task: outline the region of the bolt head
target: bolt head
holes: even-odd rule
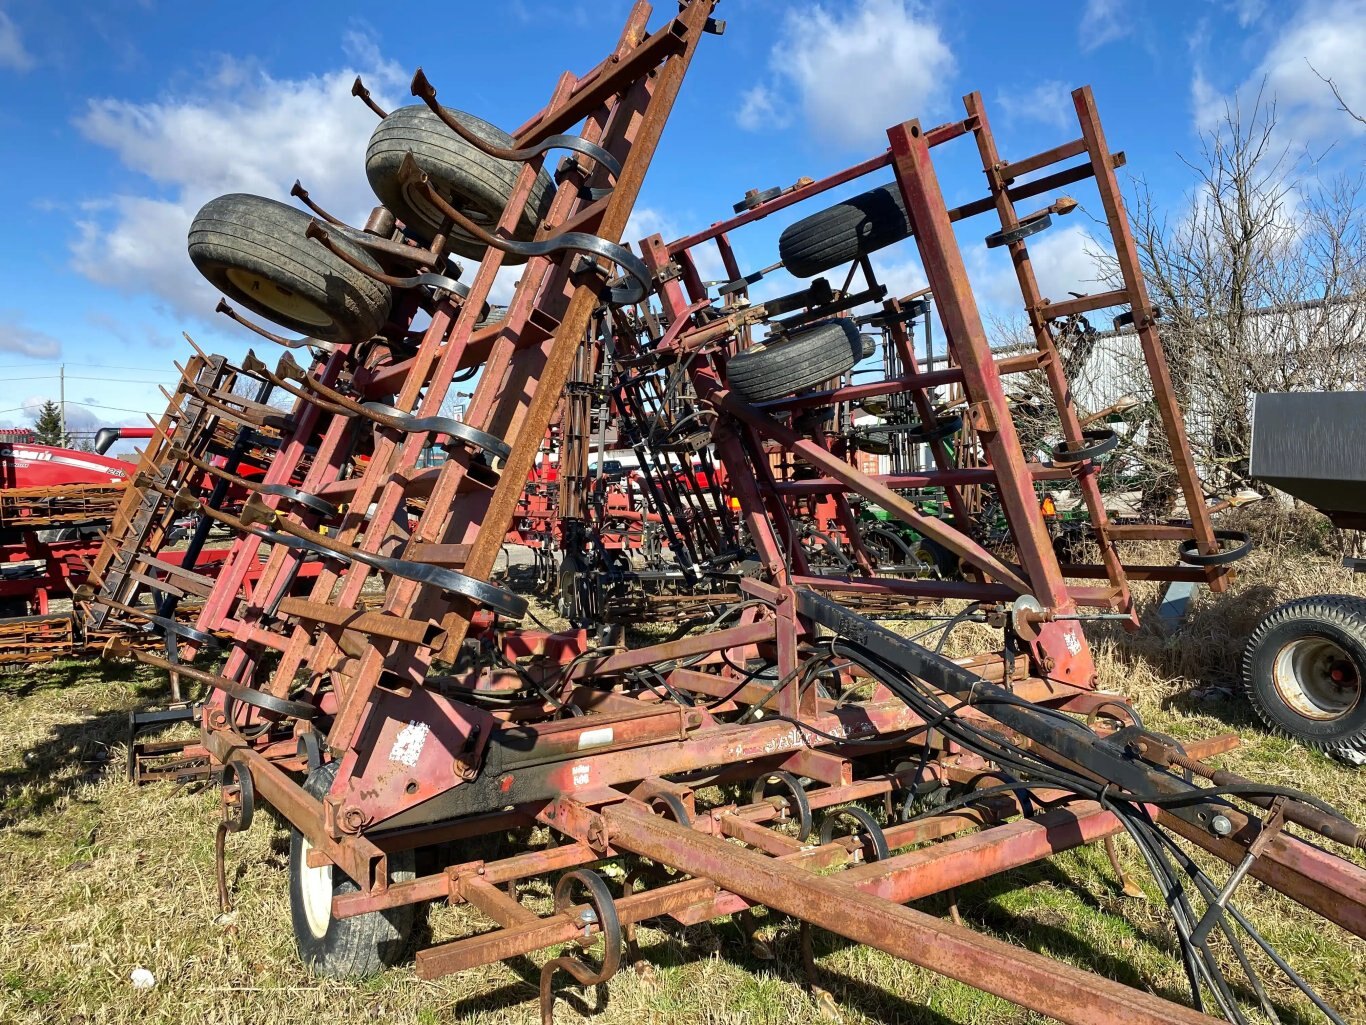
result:
[[[1217,836],[1224,837],[1230,835],[1233,831],[1233,825],[1230,819],[1226,815],[1220,814],[1216,814],[1212,819],[1210,823],[1210,829],[1213,834]]]

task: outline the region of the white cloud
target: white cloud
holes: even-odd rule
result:
[[[0,11],[0,67],[20,72],[29,71],[36,63],[33,57],[24,46],[19,30],[10,17],[4,11]]]
[[[1311,5],[1303,16],[1279,35],[1253,77],[1256,82],[1265,77],[1267,92],[1276,98],[1282,127],[1295,139],[1336,138],[1353,131],[1364,132],[1366,128],[1339,111],[1330,88],[1319,76],[1333,79],[1347,104],[1359,113],[1366,111],[1366,0],[1341,0]]]
[[[1226,100],[1211,83],[1207,77],[1203,68],[1197,67],[1191,86],[1191,102],[1193,122],[1198,131],[1207,131],[1216,127],[1224,116],[1226,111]]]
[[[1042,296],[1056,302],[1070,298],[1069,292],[1092,293],[1101,290],[1102,271],[1091,252],[1097,245],[1081,224],[1060,225],[1055,222],[1054,226],[1028,240],[1029,256]],[[1021,313],[1023,303],[1015,270],[1004,250],[988,250],[980,246],[967,246],[967,259],[983,318],[1008,319]]]
[[[1240,27],[1246,28],[1256,23],[1265,12],[1267,5],[1266,0],[1228,0],[1228,5],[1235,13]]]
[[[1366,28],[1366,0],[1319,0],[1307,4],[1271,37],[1271,45],[1245,81],[1224,93],[1210,81],[1205,67],[1198,64],[1192,82],[1193,123],[1199,132],[1216,129],[1229,108],[1250,111],[1258,94],[1277,104],[1277,136],[1284,142],[1319,147],[1366,133],[1366,127],[1340,110],[1327,79],[1332,79],[1347,105],[1359,114],[1366,110]],[[1241,5],[1238,9],[1240,24],[1244,15]]]
[[[636,243],[653,234],[660,234],[667,243],[684,234],[672,215],[655,207],[637,205],[632,211],[622,235],[622,241],[635,249]],[[692,248],[691,253],[700,276],[702,280],[725,280],[727,276],[719,252],[713,243],[707,242]]]
[[[806,6],[787,12],[769,61],[774,75],[773,86],[761,85],[747,92],[738,119],[751,115],[757,120],[766,107],[780,112],[789,101],[800,107],[810,130],[820,141],[850,148],[885,144],[885,129],[908,118],[932,115],[942,104],[956,62],[935,21],[908,0],[859,0],[854,6]],[[796,94],[791,102],[784,97],[790,91]]]
[[[360,222],[375,203],[364,176],[364,148],[375,123],[374,115],[349,93],[359,71],[384,106],[386,91],[397,91],[405,77],[399,66],[382,58],[372,39],[354,28],[343,38],[350,65],[328,73],[294,79],[276,79],[249,62],[226,57],[199,90],[140,104],[111,97],[92,100],[75,124],[87,139],[112,151],[126,168],[146,177],[155,187],[85,201],[71,249],[74,268],[94,282],[127,292],[155,294],[179,314],[203,315],[212,308],[216,296],[185,256],[185,238],[191,219],[205,201],[227,192],[244,191],[287,201],[291,183],[298,177],[317,203],[343,219]]]
[[[1082,49],[1088,52],[1125,37],[1131,33],[1133,26],[1132,19],[1134,6],[1122,0],[1088,0],[1078,27],[1078,36]]]
[[[1034,121],[1062,129],[1075,122],[1075,109],[1071,99],[1071,91],[1065,83],[1057,80],[1050,80],[1038,83],[1029,89],[1017,89],[1011,92],[1002,91],[998,94],[997,103],[1008,119],[1015,122]]]
[[[780,129],[790,124],[790,118],[786,113],[779,110],[772,89],[761,83],[745,91],[742,95],[740,107],[735,116],[736,123],[745,131],[758,131],[766,129]]]
[[[20,311],[13,309],[0,309],[0,352],[12,353],[36,359],[53,359],[61,356],[61,341],[56,337],[43,331],[28,327],[23,322],[24,316]]]

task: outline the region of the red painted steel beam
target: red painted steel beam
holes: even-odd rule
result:
[[[836,876],[818,876],[792,863],[760,854],[656,816],[646,807],[628,801],[602,810],[613,846],[639,854],[702,879],[708,879],[751,900],[1016,1003],[1074,1025],[1093,1025],[1098,1021],[1126,1022],[1135,1025],[1210,1025],[1216,1020],[1174,1003],[863,892]]]

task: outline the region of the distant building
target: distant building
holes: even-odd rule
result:
[[[9,428],[0,430],[0,444],[36,444],[38,439],[34,431],[30,428]]]

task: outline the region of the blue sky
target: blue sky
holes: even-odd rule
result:
[[[201,203],[226,191],[251,191],[283,199],[297,176],[328,209],[358,223],[373,204],[363,174],[363,152],[375,117],[348,93],[358,71],[387,108],[407,102],[411,71],[421,64],[445,101],[512,130],[543,104],[560,70],[587,71],[613,44],[630,4],[622,0],[533,0],[445,4],[442,23],[414,32],[415,11],[343,0],[320,3],[0,0],[0,154],[5,244],[0,247],[0,427],[28,423],[35,403],[57,394],[57,364],[66,363],[68,417],[74,427],[137,422],[165,407],[156,385],[174,382],[172,361],[188,354],[182,329],[207,349],[240,356],[251,339],[211,310],[217,297],[185,257],[185,229]],[[1112,143],[1176,216],[1192,183],[1180,154],[1191,155],[1230,98],[1247,97],[1263,83],[1279,103],[1282,143],[1337,168],[1366,165],[1366,133],[1342,114],[1315,71],[1333,77],[1349,104],[1366,111],[1366,0],[1221,0],[972,2],[723,0],[726,35],[704,39],[644,188],[627,240],[657,230],[674,237],[721,218],[747,190],[826,175],[885,148],[885,126],[915,116],[932,125],[961,115],[963,93],[982,91],[1005,157],[1018,158],[1075,137],[1068,91],[1092,83]],[[1047,293],[1094,288],[1085,215],[1066,222],[1031,248]],[[971,270],[986,308],[1009,315],[1009,267],[982,249],[976,223],[966,232]],[[974,148],[967,141],[944,151],[940,172],[950,203],[978,197],[982,188]],[[755,269],[775,261],[777,231],[809,209],[796,208],[735,238],[744,266]],[[892,286],[916,287],[920,269],[908,251],[888,254],[884,267]],[[886,174],[832,194],[832,199],[882,183]],[[674,6],[661,0],[655,23]]]

